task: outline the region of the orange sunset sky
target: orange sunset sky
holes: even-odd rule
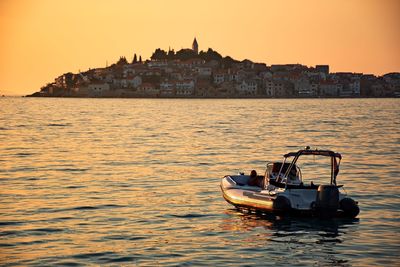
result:
[[[22,95],[39,91],[41,86],[53,81],[56,77],[64,73],[105,66],[107,61],[111,64],[116,62],[120,56],[126,56],[130,62],[135,52],[147,60],[158,46],[166,51],[170,47],[177,50],[191,46],[194,36],[198,39],[200,51],[210,47],[222,54],[241,60],[247,58],[253,61],[270,64],[299,63],[310,66],[318,64],[329,64],[332,72],[344,71],[370,73],[377,75],[400,71],[400,0],[337,0],[333,1],[315,0],[250,0],[246,1],[226,0],[201,0],[195,1],[157,0],[0,0],[0,36],[1,40],[0,53],[0,93],[10,95]]]

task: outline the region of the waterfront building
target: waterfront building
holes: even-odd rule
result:
[[[88,87],[83,85],[80,85],[75,87],[74,86],[73,91],[76,96],[83,97],[88,97],[90,94],[89,88]],[[54,92],[50,93],[53,94],[53,93]]]
[[[198,80],[195,85],[195,95],[197,96],[204,97],[208,97],[212,95],[212,92],[213,88],[210,81],[205,79],[201,79],[203,80]]]
[[[400,92],[400,73],[388,73],[383,76],[383,80],[385,81],[387,86],[392,93],[393,95],[397,95],[398,96]]]
[[[318,96],[319,92],[319,83],[316,81],[311,81],[310,86],[311,90],[310,88],[312,96]]]
[[[175,93],[175,83],[173,82],[167,81],[169,80],[165,80],[160,83],[160,95],[165,96],[173,96]]]
[[[351,80],[346,80],[343,84],[342,88],[340,88],[339,95],[339,96],[344,97],[356,97],[360,96],[360,80],[358,79],[349,79]]]
[[[338,96],[340,91],[343,89],[343,85],[333,80],[327,80],[325,81],[321,81],[320,84],[319,88],[320,90],[320,96],[335,97],[337,97]]]
[[[283,80],[274,80],[269,79],[265,80],[265,92],[266,96],[271,97],[292,97],[294,88],[293,83]]]
[[[219,85],[218,92],[225,97],[234,96],[236,95],[236,85],[235,83],[230,81],[227,81]]]
[[[192,80],[182,80],[184,81],[180,81],[176,82],[176,95],[179,96],[190,96],[194,94],[195,82]]]
[[[257,93],[257,83],[253,80],[243,80],[241,83],[236,85],[236,89],[237,91],[240,95],[255,96]]]
[[[293,81],[295,93],[299,96],[302,97],[310,97],[315,96],[313,89],[312,91],[310,80],[305,78],[301,78],[297,80]]]
[[[92,82],[88,84],[88,91],[91,96],[102,96],[110,90],[110,86],[108,83],[102,82]]]
[[[153,85],[155,84],[149,83],[142,83],[139,87],[139,92],[146,96],[157,96],[160,92],[160,90]]]

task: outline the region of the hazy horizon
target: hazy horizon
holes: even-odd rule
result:
[[[230,56],[239,60],[247,59],[268,64],[285,64],[298,63],[309,66],[320,64],[330,65],[331,72],[350,72],[369,73],[377,75],[400,71],[400,54],[397,47],[400,42],[400,17],[396,14],[400,8],[400,1],[361,0],[328,2],[311,0],[307,1],[251,1],[252,5],[239,1],[223,1],[213,2],[208,0],[185,3],[178,1],[91,1],[5,0],[0,3],[0,34],[2,41],[0,71],[0,94],[13,95],[31,94],[64,73],[84,71],[90,68],[104,67],[117,61],[123,55],[130,61],[135,53],[142,56],[144,60],[150,58],[152,52],[157,48],[166,50],[170,47],[176,50],[190,47],[195,36],[199,42],[199,50],[213,49],[225,56]]]

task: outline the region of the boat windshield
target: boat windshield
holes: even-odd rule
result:
[[[296,163],[301,170],[303,183],[308,184],[312,182],[315,184],[325,184],[331,180],[331,158],[329,157],[307,156],[299,158]]]
[[[341,157],[341,155],[332,151],[326,150],[311,150],[309,148],[296,152],[292,152],[284,155],[285,162],[289,158],[294,157],[291,163],[292,166],[298,165],[301,169],[303,180],[304,182],[309,181],[315,184],[325,183],[329,180],[331,184],[336,184],[336,177],[339,172],[339,168]],[[288,171],[284,174],[287,175]]]

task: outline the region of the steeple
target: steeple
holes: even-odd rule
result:
[[[196,39],[195,37],[192,45],[192,49],[197,55],[198,53],[198,44]]]

